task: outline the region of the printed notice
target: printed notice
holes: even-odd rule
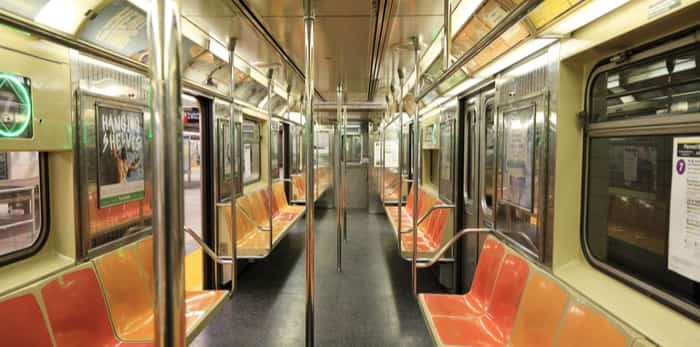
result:
[[[131,110],[101,105],[97,105],[97,113],[98,123],[96,131],[98,150],[98,163],[99,207],[101,208],[145,198],[144,183],[144,117],[143,112],[136,110]]]
[[[700,137],[678,137],[674,139],[670,214],[669,233],[668,266],[670,270],[695,281],[700,281]]]

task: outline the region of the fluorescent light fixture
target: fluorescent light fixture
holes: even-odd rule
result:
[[[461,94],[467,91],[471,88],[522,60],[548,46],[557,40],[550,38],[538,38],[536,39],[531,39],[519,45],[505,54],[495,59],[479,70],[472,76],[463,81],[447,92],[444,96],[438,97],[429,104],[421,109],[421,116],[424,116],[436,109],[451,98]],[[545,59],[549,56],[545,54],[534,60],[534,64],[542,62],[536,62],[541,59]]]
[[[543,31],[539,36],[561,36],[566,35],[596,20],[606,14],[629,2],[629,0],[592,0],[585,3],[581,6],[573,10],[570,14]]]
[[[268,96],[266,95],[261,101],[258,105],[258,108],[263,109],[266,105],[268,101]]]
[[[210,33],[212,38],[208,40],[208,49],[212,54],[220,59],[225,62],[228,63],[230,60],[229,52],[227,47],[214,38],[214,36]]]
[[[51,0],[43,6],[36,16],[35,21],[56,30],[71,34],[75,34],[83,19],[85,11],[90,8],[90,4],[86,4],[83,2],[71,0]]]
[[[147,12],[151,2],[151,0],[128,0],[128,2],[139,8],[145,12]]]

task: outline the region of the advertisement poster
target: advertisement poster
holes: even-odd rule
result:
[[[387,141],[385,144],[385,168],[398,168],[399,164],[399,153],[398,148],[399,146],[397,141]]]
[[[533,190],[532,185],[532,173],[534,158],[534,119],[535,105],[510,111],[504,114],[504,156],[503,185],[503,200],[511,204],[528,210],[532,210],[532,194]]]
[[[674,137],[671,196],[669,230],[668,269],[695,281],[700,281],[700,137]]]
[[[133,110],[103,105],[97,105],[96,109],[97,119],[98,172],[99,198],[99,207],[101,208],[131,201],[143,199],[145,195],[144,186],[144,113],[138,110]]]

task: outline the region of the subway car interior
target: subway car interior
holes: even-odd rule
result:
[[[513,347],[700,347],[700,0],[0,0],[0,347],[430,346]]]

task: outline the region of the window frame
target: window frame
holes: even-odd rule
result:
[[[38,237],[32,245],[6,254],[0,255],[0,267],[31,257],[41,251],[46,243],[50,232],[50,212],[49,214],[50,202],[48,168],[48,153],[39,151],[22,151],[25,152],[37,152],[39,164],[39,187],[40,191],[39,198],[40,198],[39,211],[41,215],[41,223]]]
[[[247,181],[245,175],[245,158],[242,158],[242,167],[241,173],[243,185],[250,185],[262,181],[262,145],[261,124],[256,120],[244,117],[241,126],[241,153],[243,157],[245,154],[245,145],[248,144],[254,145],[257,144],[258,148],[258,161],[259,165],[257,177],[253,179]],[[246,123],[252,123],[257,127],[258,131],[258,137],[257,142],[246,142],[243,135],[244,132],[243,129]],[[251,170],[252,173],[252,167]]]
[[[700,112],[675,113],[656,115],[640,115],[620,120],[593,121],[591,113],[593,106],[593,89],[596,78],[606,72],[622,69],[673,54],[694,49],[700,49],[700,41],[694,37],[695,29],[663,39],[658,42],[636,48],[622,54],[626,59],[621,62],[616,63],[612,57],[600,61],[589,74],[585,90],[585,123],[583,127],[583,152],[581,206],[581,219],[580,240],[583,254],[588,263],[596,269],[665,305],[696,321],[700,321],[700,307],[688,302],[670,291],[598,259],[594,256],[589,244],[588,220],[591,159],[591,143],[593,139],[644,136],[665,136],[700,135]]]

